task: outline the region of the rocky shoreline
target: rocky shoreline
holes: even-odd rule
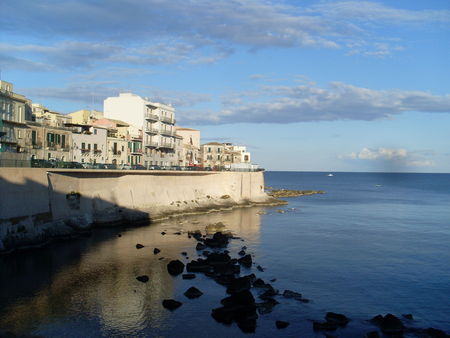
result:
[[[266,189],[266,193],[270,196],[274,198],[284,198],[301,196],[305,196],[317,194],[324,194],[325,192],[326,191],[318,190],[299,190],[279,189],[275,189],[268,187]]]

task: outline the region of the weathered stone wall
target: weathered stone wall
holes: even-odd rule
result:
[[[271,200],[264,192],[264,178],[262,172],[198,172],[78,170],[25,168],[0,168],[0,251],[43,242],[53,237],[66,236],[88,229],[94,224],[113,224],[148,219],[157,219],[169,214],[198,211],[215,208],[256,203],[267,203]]]

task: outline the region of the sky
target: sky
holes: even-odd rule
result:
[[[344,171],[450,172],[450,0],[347,1],[265,0],[65,0],[1,0],[0,6],[0,59],[1,79],[13,83],[15,91],[52,110],[67,113],[82,109],[103,109],[103,99],[124,92],[132,92],[154,101],[173,105],[176,109],[177,125],[201,130],[202,143],[217,141],[246,145],[254,162],[269,170],[325,171],[329,172]]]

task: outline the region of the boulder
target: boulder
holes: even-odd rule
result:
[[[242,291],[249,290],[251,287],[251,279],[246,276],[242,277],[236,278],[231,281],[231,282],[228,286],[226,292],[230,294],[237,293]]]
[[[260,272],[264,272],[264,268],[263,268],[259,265],[258,264],[257,268]]]
[[[382,315],[378,315],[371,319],[371,322],[378,326],[383,332],[383,333],[390,334],[400,334],[403,332],[404,326],[400,320],[395,316],[389,313],[383,317]]]
[[[153,252],[155,255],[159,253],[161,250],[157,248],[154,248]]]
[[[197,242],[196,249],[197,250],[203,250],[207,247],[205,245],[199,242],[198,244]]]
[[[189,264],[188,262],[185,269],[189,272],[207,272],[211,270],[211,267],[207,264],[205,260],[201,259],[196,260],[192,260]]]
[[[327,322],[333,323],[339,326],[344,327],[347,325],[350,320],[349,320],[345,315],[332,312],[327,312],[325,318]]]
[[[181,252],[181,255],[186,256],[187,256],[187,252]]]
[[[143,283],[145,283],[149,281],[149,277],[147,275],[144,275],[136,277],[137,280]]]
[[[137,245],[136,243],[136,249],[139,249],[144,248],[144,245],[138,243]]]
[[[180,261],[178,260],[173,260],[169,262],[167,266],[168,273],[174,276],[181,274],[183,272],[184,268],[185,265]]]
[[[256,304],[258,311],[259,314],[266,314],[272,312],[274,306],[280,303],[273,298],[267,297],[264,302]]]
[[[164,299],[162,303],[163,307],[171,311],[175,310],[176,309],[182,305],[182,303],[178,301],[171,299]]]
[[[364,337],[369,338],[379,338],[380,336],[378,332],[379,331],[372,331],[365,334],[367,335]]]
[[[238,259],[239,264],[243,265],[245,267],[250,268],[252,264],[252,259],[251,255],[248,254],[244,256],[243,257]]]
[[[299,293],[289,290],[285,290],[283,293],[283,297],[288,298],[292,298],[297,300],[301,300],[302,299],[302,295],[303,294]]]
[[[185,296],[190,299],[197,298],[203,295],[203,293],[198,289],[194,287],[190,287],[184,294]]]
[[[243,256],[247,255],[245,254],[247,253],[243,250],[242,250],[238,252],[238,255]]]
[[[290,323],[286,321],[277,320],[275,323],[276,327],[279,329],[285,328],[289,326]]]

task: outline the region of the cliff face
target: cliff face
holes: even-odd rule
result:
[[[69,236],[85,231],[96,225],[109,225],[134,222],[142,220],[156,220],[172,214],[203,211],[241,205],[262,204],[269,204],[275,201],[264,192],[264,177],[262,172],[194,172],[91,170],[76,170],[24,168],[0,168],[0,251],[6,251],[22,246],[39,244],[52,238]]]

